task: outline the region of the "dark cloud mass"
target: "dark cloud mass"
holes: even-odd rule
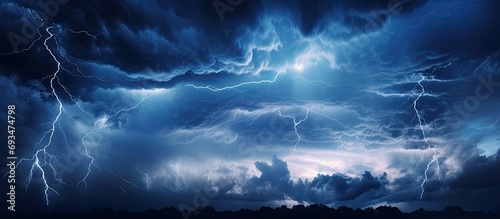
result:
[[[277,1],[221,0],[156,1],[120,0],[93,1],[57,0],[23,1],[0,1],[0,76],[2,115],[9,114],[9,106],[15,105],[16,169],[16,207],[18,211],[52,211],[85,210],[95,207],[135,210],[171,206],[187,211],[210,205],[220,210],[301,204],[323,204],[334,207],[345,205],[358,208],[392,205],[409,212],[417,209],[442,210],[446,206],[461,206],[464,210],[500,211],[496,200],[500,193],[499,162],[500,144],[499,117],[500,85],[500,4],[493,0],[425,0]]]

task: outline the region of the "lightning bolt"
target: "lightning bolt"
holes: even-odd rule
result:
[[[70,61],[65,52],[63,52],[64,49],[60,46],[57,40],[55,40],[56,48],[60,51],[60,55],[65,58],[66,62],[69,63],[74,66],[76,70],[80,75],[73,74],[72,72],[67,69],[63,67],[61,68],[69,74],[76,77],[95,78],[101,81],[102,82],[104,82],[105,81],[101,78],[97,76],[93,75],[89,76],[90,75],[85,75],[80,69],[79,65],[71,61]],[[98,36],[90,35],[89,33],[89,37],[90,36],[96,40],[97,40],[96,37]],[[73,100],[73,102],[77,102],[75,101]],[[85,31],[84,31],[85,33],[87,32]],[[102,40],[101,41],[102,43]]]
[[[281,109],[277,108],[274,110],[278,111],[278,114],[280,117],[292,119],[294,126],[294,132],[297,138],[297,140],[294,145],[294,147],[292,153],[288,156],[292,156],[295,152],[299,143],[302,141],[303,141],[307,143],[309,142],[304,140],[303,139],[299,133],[297,128],[300,124],[308,119],[310,111],[309,107],[306,111],[304,118],[299,120],[294,116],[290,115],[286,115],[281,112]]]
[[[406,23],[405,27],[400,30],[397,34],[386,29],[381,30],[395,37],[399,37],[404,32],[408,31],[412,29],[420,28],[423,24],[426,19],[431,16],[435,17],[442,18],[448,17],[454,15],[466,15],[464,14],[459,14],[455,13],[457,10],[462,9],[466,9],[474,6],[478,6],[477,1],[472,2],[474,3],[464,6],[458,6],[454,8],[446,13],[442,14],[439,14],[435,12],[431,12],[426,14],[420,18],[420,22],[416,25],[410,26]]]
[[[29,50],[34,46],[36,42],[40,41],[42,38],[42,34],[40,30],[45,24],[45,22],[43,22],[43,19],[42,19],[37,15],[33,13],[30,10],[30,14],[36,19],[40,21],[42,21],[37,27],[37,33],[38,37],[26,48],[20,50],[16,50],[9,52],[5,53],[1,53],[0,55],[9,55],[21,53]]]
[[[418,119],[419,125],[419,129],[421,130],[424,142],[428,147],[428,149],[432,149],[433,153],[431,161],[426,165],[426,168],[424,172],[424,179],[420,185],[420,191],[421,189],[420,197],[418,198],[422,199],[425,192],[425,188],[424,187],[429,178],[428,173],[432,164],[436,164],[437,172],[437,173],[442,186],[443,182],[441,176],[440,165],[437,156],[437,148],[431,146],[427,139],[423,124],[425,121],[420,114],[419,110],[417,108],[417,104],[420,99],[425,93],[426,92],[425,88],[422,84],[422,83],[426,78],[422,75],[421,74],[421,79],[416,83],[421,87],[421,91],[417,97],[413,102],[413,108],[415,112],[415,114]]]
[[[180,168],[182,165],[182,158],[179,158],[175,165],[173,166],[175,170],[175,182],[174,187],[170,187],[171,190],[174,191],[180,191],[182,187],[182,184],[180,180],[181,177],[185,185],[185,180],[183,175],[181,174],[180,173]]]
[[[96,34],[92,34],[87,31],[83,30],[73,30],[69,28],[67,28],[68,31],[74,34],[82,34],[86,35],[96,41],[98,41],[100,42],[102,47],[106,49],[111,55],[112,53],[110,49],[104,42],[102,39],[101,39],[97,37],[103,33]]]
[[[144,176],[143,180],[146,185],[146,189],[149,190],[151,189],[152,181],[153,179],[150,173],[142,171],[140,168],[136,168],[136,170]]]
[[[272,83],[276,82],[277,79],[281,72],[278,72],[272,80],[268,80],[252,81],[245,82],[230,86],[223,87],[219,88],[217,88],[211,85],[203,86],[197,86],[193,84],[187,84],[186,86],[195,88],[196,89],[207,89],[213,91],[221,91],[233,89],[247,85],[255,84],[268,83]]]
[[[41,85],[43,81],[47,80],[50,87],[49,92],[43,94],[55,97],[57,108],[57,113],[55,117],[51,122],[45,123],[50,125],[50,128],[46,131],[35,145],[33,155],[28,158],[22,158],[16,167],[26,162],[32,162],[29,174],[25,181],[25,192],[31,183],[35,172],[41,173],[41,178],[43,182],[43,191],[46,205],[50,205],[50,196],[53,194],[61,195],[51,182],[52,179],[67,186],[70,186],[60,178],[54,163],[62,165],[56,156],[49,152],[50,147],[54,142],[54,137],[58,127],[65,141],[65,145],[69,147],[68,139],[61,125],[63,113],[67,115],[70,120],[75,121],[71,115],[65,108],[61,96],[61,91],[70,98],[72,102],[76,105],[87,118],[91,118],[94,122],[92,128],[81,139],[81,143],[85,151],[85,155],[90,161],[85,176],[77,183],[76,188],[83,184],[85,193],[88,185],[87,179],[90,175],[93,167],[103,174],[123,192],[127,193],[125,189],[107,173],[111,173],[115,177],[132,186],[138,188],[138,186],[122,177],[103,165],[99,165],[93,156],[87,144],[87,138],[93,134],[96,129],[105,125],[107,121],[123,113],[138,108],[147,99],[154,94],[142,98],[137,104],[131,107],[121,109],[109,116],[104,116],[98,119],[95,118],[81,106],[80,102],[60,80],[59,74],[64,71],[73,76],[83,77],[88,78],[93,77],[103,81],[99,76],[93,76],[85,75],[80,69],[78,65],[70,60],[63,51],[64,50],[59,44],[54,30],[62,28],[58,25],[54,25],[44,29],[48,35],[43,41],[44,47],[56,65],[56,70],[51,74],[46,76],[41,79],[39,85]],[[54,50],[49,45],[49,41],[53,41],[55,44],[60,56],[64,58],[68,64],[74,65],[79,74],[74,74],[69,70],[63,66],[60,60],[56,55]],[[1,54],[4,55],[16,54],[30,50],[36,43],[42,39],[43,35],[40,30],[44,24],[43,22],[37,29],[39,37],[26,49]],[[93,35],[85,31],[75,31],[68,29],[71,32],[77,34],[82,33],[98,41],[97,35]],[[28,104],[31,99],[42,93],[30,96],[27,100]],[[73,169],[74,168],[64,165],[63,166]]]
[[[91,154],[88,147],[86,139],[99,127],[104,126],[108,120],[113,118],[124,112],[130,111],[137,108],[147,99],[151,97],[151,94],[141,99],[136,105],[129,108],[122,109],[116,112],[110,116],[103,116],[102,118],[95,120],[92,129],[83,136],[81,140],[83,146],[85,150],[86,157],[90,159],[89,165],[87,166],[87,170],[86,174],[83,179],[78,182],[76,186],[78,188],[82,183],[84,186],[84,190],[87,191],[88,184],[86,180],[90,175],[92,167],[96,168],[105,175],[114,183],[124,192],[127,193],[122,187],[115,182],[106,174],[99,168],[95,162],[95,158]],[[137,188],[138,186],[124,179],[112,171],[106,168],[109,171],[120,178],[125,182]]]
[[[168,178],[168,180],[164,180],[162,184],[163,186],[173,192],[177,193],[186,190],[188,186],[185,174],[186,174],[186,171],[189,171],[183,163],[182,157],[179,157],[175,163],[170,163],[166,161],[159,169],[153,171],[147,170],[143,170],[137,166],[136,170],[143,176],[142,179],[145,184],[147,189],[151,189],[152,186],[155,181],[160,178]],[[208,173],[211,174],[212,170]]]
[[[54,82],[56,79],[59,84],[58,75],[61,68],[61,64],[60,63],[49,47],[47,43],[54,36],[50,29],[55,27],[49,27],[44,30],[50,35],[44,40],[44,45],[46,49],[52,57],[57,64],[57,68],[55,72],[51,75],[49,75],[50,79],[50,86],[51,90],[50,94],[54,96],[58,104],[58,112],[52,124],[51,129],[45,133],[49,133],[48,143],[42,148],[36,151],[31,160],[34,160],[28,177],[26,183],[27,188],[31,182],[33,176],[33,172],[37,169],[41,172],[44,185],[44,192],[45,196],[46,204],[49,205],[49,190],[59,195],[59,193],[52,187],[51,187],[47,181],[47,176],[43,166],[47,165],[53,170],[55,170],[51,163],[46,160],[47,156],[51,158],[55,157],[47,152],[47,148],[51,145],[54,134],[56,127],[56,123],[58,123],[60,119],[61,115],[63,111],[63,105],[54,87]],[[43,156],[43,164],[40,164],[40,156]],[[20,162],[24,161],[24,158]]]
[[[322,85],[319,90],[317,90],[315,91],[319,93],[322,92],[326,89],[329,88],[337,88],[345,86],[347,87],[351,87],[354,85],[348,84],[333,85],[324,81],[320,80],[309,80],[301,76],[295,76],[295,78],[299,79],[307,83],[309,87],[310,85],[312,88],[315,84],[320,85]]]

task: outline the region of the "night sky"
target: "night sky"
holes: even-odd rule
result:
[[[108,207],[133,211],[171,206],[187,210],[209,205],[219,210],[316,204],[359,208],[393,205],[406,212],[418,209],[441,210],[446,206],[460,206],[467,210],[500,211],[500,0],[334,0],[255,1],[251,0],[92,0],[86,1],[68,0],[0,1],[0,70],[2,134],[2,171],[7,174],[7,105],[15,105],[16,151],[18,165],[16,171],[16,211],[63,211]],[[7,192],[7,177],[3,177],[1,192]]]

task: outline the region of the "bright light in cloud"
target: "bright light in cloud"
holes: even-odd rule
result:
[[[304,68],[305,67],[304,64],[300,63],[295,63],[294,67],[296,71],[302,71]]]
[[[155,95],[164,94],[164,93],[169,91],[169,89],[159,88],[156,88],[152,89],[139,89],[129,90],[130,93],[134,95],[138,95],[142,97],[147,96]]]
[[[293,65],[293,69],[298,72],[302,71],[306,68],[312,67],[316,67],[324,65],[331,69],[335,69],[337,66],[334,58],[333,53],[330,49],[326,49],[318,45],[313,44],[308,47],[297,56],[296,57]]]

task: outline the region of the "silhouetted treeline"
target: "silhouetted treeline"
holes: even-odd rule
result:
[[[428,211],[421,209],[409,213],[401,212],[397,207],[381,206],[376,208],[354,209],[343,206],[336,208],[330,208],[324,205],[313,204],[308,206],[301,205],[297,205],[290,208],[283,206],[277,208],[263,207],[257,210],[242,209],[237,211],[226,211],[218,212],[212,207],[205,207],[193,212],[181,211],[171,207],[158,210],[150,209],[140,212],[128,212],[124,210],[116,211],[110,208],[97,208],[87,212],[75,212],[45,213],[35,212],[27,213],[13,214],[14,218],[25,219],[42,219],[46,218],[55,219],[64,219],[69,218],[73,219],[102,218],[133,219],[219,219],[275,219],[279,218],[296,219],[372,219],[441,219],[445,218],[456,219],[481,219],[485,218],[490,219],[500,219],[500,212],[494,213],[487,213],[475,211],[465,211],[459,207],[447,207],[442,211]]]

